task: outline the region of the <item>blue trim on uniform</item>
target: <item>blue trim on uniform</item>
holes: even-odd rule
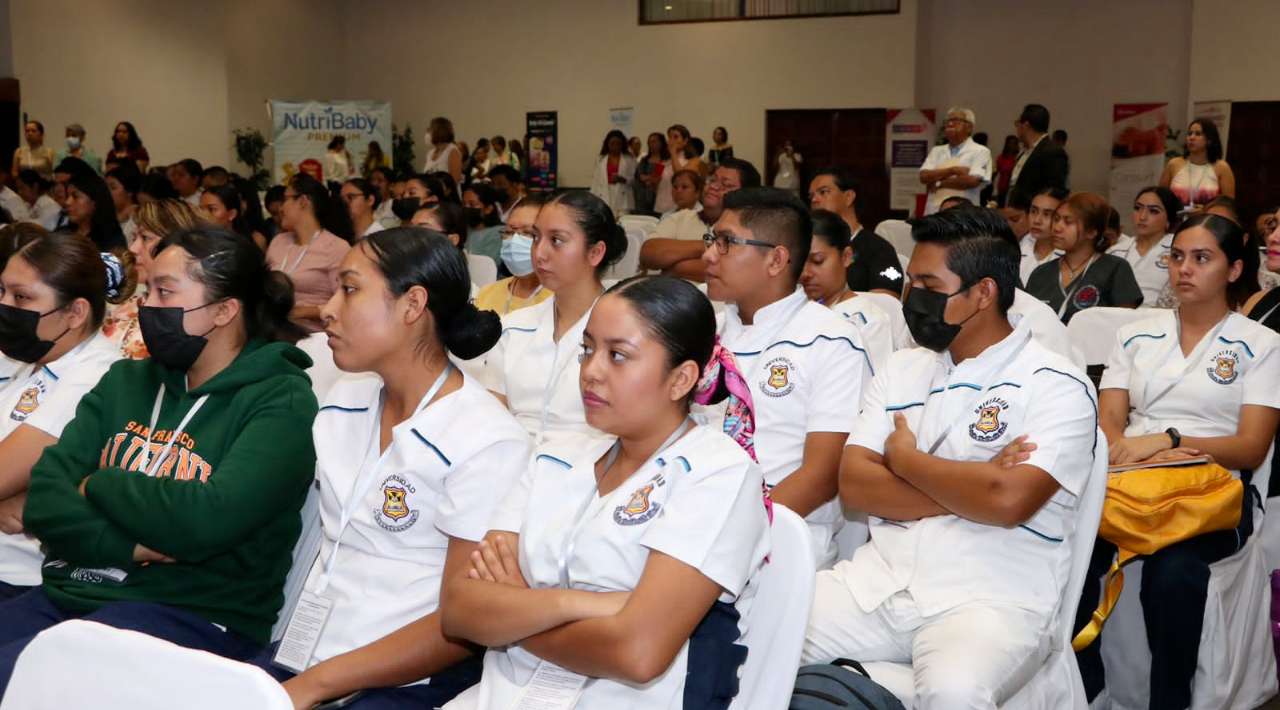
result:
[[[960,383],[956,383],[946,386],[945,390],[950,390],[963,387],[975,390],[980,392],[982,391],[982,387],[973,383],[961,382]],[[934,393],[932,390],[930,394]]]
[[[415,428],[411,428],[411,432],[425,445],[429,448],[443,461],[446,466],[452,466],[451,461],[433,444],[428,440]]]
[[[860,313],[855,313],[856,316],[861,319],[862,323],[862,325],[866,325],[868,322],[864,314]]]
[[[46,365],[41,368],[50,376],[56,381],[60,379],[59,376]],[[1252,356],[1252,353],[1249,354]]]
[[[924,402],[913,402],[899,405],[890,405],[885,407],[885,412],[893,412],[900,411],[911,408],[924,405]]]
[[[672,460],[680,463],[684,468],[686,473],[691,472],[691,466],[685,457],[679,456]]]
[[[1033,376],[1041,372],[1046,371],[1064,376],[1080,384],[1085,391],[1086,397],[1090,402],[1093,407],[1095,414],[1095,420],[1093,450],[1097,451],[1097,433],[1098,429],[1097,422],[1099,418],[1097,403],[1091,395],[1092,390],[1090,386],[1073,375],[1048,367],[1043,367],[1033,371]]]
[[[1122,348],[1126,347],[1134,340],[1138,338],[1150,338],[1156,340],[1165,338],[1167,334],[1163,333],[1159,334],[1143,333],[1138,333],[1126,339],[1122,345]]]
[[[1000,387],[1006,386],[1010,386],[1016,388],[1020,388],[1023,386],[1021,384],[1005,381],[1007,382],[1002,382],[992,385],[987,388],[987,391],[990,391]]]
[[[549,454],[538,454],[535,458],[535,462],[545,459],[559,464],[567,469],[571,469],[572,465],[565,461]]]
[[[866,350],[852,343],[849,338],[842,336],[834,336],[818,335],[806,343],[801,343],[790,340],[781,340],[773,343],[762,350],[747,352],[734,352],[735,357],[752,357],[763,353],[775,347],[782,345],[790,345],[797,348],[808,348],[820,340],[824,340],[833,342],[844,341],[854,350],[862,354],[873,377],[875,372]]]
[[[1237,344],[1243,347],[1248,355],[1252,358],[1255,357],[1254,353],[1246,342],[1241,340],[1234,340],[1228,339],[1219,335],[1218,340],[1223,343],[1230,345]]]
[[[1053,543],[1062,543],[1064,539],[1050,536],[1039,532],[1026,525],[1019,525],[1018,527],[1031,533],[1036,536]]]
[[[354,408],[331,404],[320,407],[318,411],[332,410],[349,413],[361,413],[369,411],[369,407]]]
[[[11,380],[11,377],[7,376],[3,376],[5,377],[0,377],[0,383],[7,382]]]
[[[536,332],[537,328],[527,328],[511,326],[503,329],[501,333],[504,335],[508,332],[515,331],[513,332],[532,333]]]
[[[694,629],[688,643],[687,666],[684,672],[685,682],[681,707],[711,710],[726,710],[739,690],[739,672],[747,656],[747,647],[739,642],[741,635],[739,626],[740,616],[734,604],[717,601]]]

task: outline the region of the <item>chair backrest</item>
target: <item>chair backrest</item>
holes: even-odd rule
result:
[[[659,218],[648,215],[624,215],[620,220],[621,225],[628,230],[635,227],[641,230],[645,238],[652,234],[656,229],[659,222]]]
[[[639,272],[640,253],[645,237],[644,232],[637,228],[625,227],[627,243],[627,250],[620,260],[606,271],[604,278],[622,280],[634,276]]]
[[[491,257],[486,255],[468,253],[466,255],[471,281],[480,288],[497,281],[497,265]]]
[[[335,363],[325,333],[321,332],[311,334],[299,341],[296,345],[313,360],[313,366],[307,369],[317,401],[323,404],[325,397],[335,382],[345,374]]]
[[[909,255],[913,252],[915,244],[911,234],[911,225],[904,220],[890,219],[879,222],[873,232],[890,242],[898,254],[904,267],[909,261]]]
[[[786,707],[793,688],[813,596],[814,584],[812,537],[804,520],[783,505],[775,503],[773,507],[774,517],[771,529],[771,548],[769,561],[757,574],[758,584],[747,631],[743,640],[748,649],[748,655],[740,675],[739,692],[730,705],[730,710],[749,710]]]
[[[322,541],[322,528],[319,512],[319,496],[318,483],[313,481],[300,512],[302,528],[292,554],[292,565],[286,577],[283,591],[284,601],[271,634],[272,642],[282,638],[302,592],[307,578],[319,554]]]
[[[62,710],[66,708],[94,708],[98,710],[168,710],[177,706],[189,710],[221,710],[225,708],[252,708],[264,710],[290,710],[294,707],[283,687],[260,668],[201,651],[188,649],[148,635],[87,621],[75,620],[58,624],[37,635],[19,655],[0,710]]]
[[[1152,313],[1141,309],[1105,307],[1094,307],[1077,312],[1067,325],[1068,336],[1073,346],[1078,349],[1085,360],[1085,365],[1096,365],[1105,364],[1115,344],[1115,335],[1119,328],[1132,322],[1152,317]]]
[[[1094,452],[1093,466],[1079,501],[1076,526],[1070,541],[1072,551],[1069,577],[1059,609],[1058,627],[1055,631],[1055,650],[1063,650],[1069,653],[1078,606],[1092,556],[1106,492],[1108,473],[1108,443],[1100,427],[1096,432],[1097,442]]]

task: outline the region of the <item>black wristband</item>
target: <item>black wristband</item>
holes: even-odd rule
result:
[[[1170,438],[1171,442],[1171,448],[1175,449],[1180,447],[1181,443],[1181,436],[1177,429],[1173,427],[1169,427],[1165,432]]]

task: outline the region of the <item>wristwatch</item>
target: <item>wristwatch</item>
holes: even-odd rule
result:
[[[1176,428],[1170,427],[1164,432],[1170,437],[1171,443],[1171,448],[1175,449],[1180,447],[1181,443],[1181,434]]]

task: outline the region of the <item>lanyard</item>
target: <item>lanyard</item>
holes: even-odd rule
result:
[[[511,305],[514,297],[515,279],[513,278],[508,285],[508,296],[506,301],[505,312],[509,314],[511,311]],[[530,295],[524,299],[526,302],[531,301],[539,294],[543,287],[540,282],[538,285]]]
[[[1015,360],[1032,338],[1028,334],[1025,339],[1005,358],[993,372],[1002,372]],[[955,426],[953,425],[945,428],[940,436],[929,448],[927,453],[933,455],[947,439]],[[981,402],[986,396],[986,390],[983,390],[971,406],[965,409],[960,410],[961,414]],[[921,426],[922,430],[927,416],[928,405],[921,417]],[[933,389],[931,381],[929,387],[931,391]]]
[[[594,503],[601,501],[599,494],[599,481],[597,477],[588,496],[573,518],[574,522],[565,541],[559,561],[559,579],[561,588],[570,589],[569,565],[574,556],[577,540],[588,518],[587,513]],[[687,417],[681,424],[635,472],[640,472],[689,431],[694,423]],[[619,456],[618,444],[616,440],[608,451],[604,469],[605,475]]]
[[[378,474],[393,446],[389,445],[386,451],[381,453],[372,468],[366,469],[366,465],[371,451],[376,451],[380,441],[380,413],[374,424],[361,466],[352,485],[350,494],[341,509],[338,527],[334,540],[333,549],[323,565],[322,577],[316,593],[323,594],[331,578],[343,535],[353,518],[358,505],[368,492],[370,485],[377,480]],[[446,366],[431,386],[415,411],[414,416],[426,409],[445,384],[453,368],[452,362],[446,362]],[[381,409],[382,399],[380,395],[379,408]]]
[[[1074,284],[1070,291],[1063,290],[1059,279],[1059,290],[1063,293],[1064,297],[1063,301],[1057,312],[1059,319],[1063,317],[1072,299],[1075,295],[1084,285],[1084,278],[1093,264],[1097,261],[1100,255],[1095,254],[1086,265],[1081,273],[1070,283]],[[1065,261],[1065,253],[1061,258]]]
[[[148,428],[147,445],[142,451],[141,468],[148,477],[154,477],[162,464],[168,457],[176,441],[180,438],[188,424],[209,398],[207,394],[199,397],[173,431],[167,443],[159,455],[153,462],[150,458],[151,447],[166,390],[165,385],[162,384],[156,396]]]
[[[292,267],[288,267],[288,257],[287,255],[282,258],[279,270],[290,275],[299,267],[303,259],[319,234],[318,232],[307,245],[302,248],[296,259],[293,263]]]
[[[1144,386],[1145,401],[1142,408],[1151,416],[1150,409],[1155,403],[1169,393],[1181,381],[1201,362],[1205,350],[1212,347],[1213,343],[1231,315],[1229,312],[1218,324],[1205,340],[1188,356],[1186,365],[1180,374],[1170,382],[1171,383],[1152,397],[1146,390],[1150,387],[1151,379]],[[1181,322],[1175,310],[1175,319],[1178,337],[1172,344],[1177,353],[1181,354]]]

